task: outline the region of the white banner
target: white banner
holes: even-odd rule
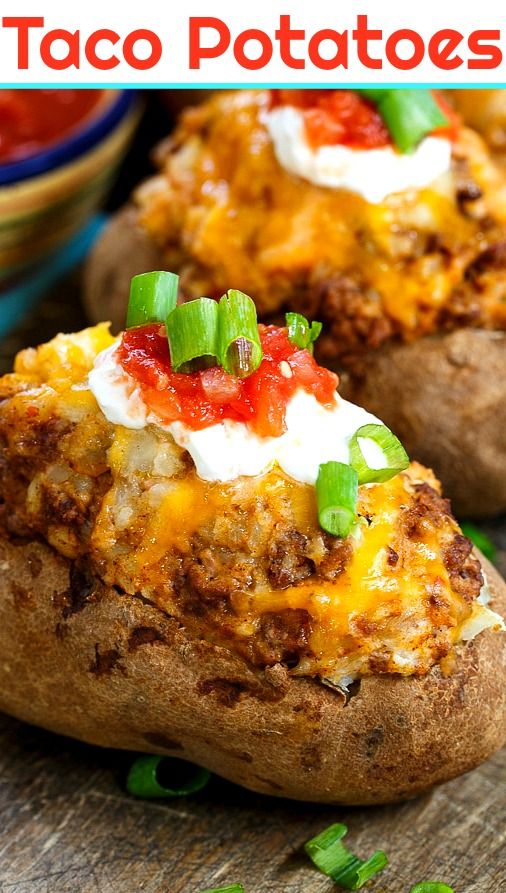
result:
[[[482,0],[478,5],[447,0],[442,4],[400,2],[396,0],[342,0],[333,4],[323,0],[308,3],[267,0],[242,5],[228,0],[162,4],[157,0],[131,4],[93,0],[79,5],[50,0],[40,5],[25,0],[5,0],[0,21],[0,81],[3,86],[134,85],[184,87],[246,85],[440,84],[473,85],[506,83],[506,19],[498,3]],[[43,6],[39,15],[34,5]]]

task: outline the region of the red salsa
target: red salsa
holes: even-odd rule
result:
[[[0,91],[0,163],[14,162],[34,155],[41,150],[57,142],[74,130],[89,115],[99,102],[103,90],[47,89],[24,90],[4,89]]]
[[[169,349],[165,327],[156,324],[129,329],[123,335],[118,351],[118,359],[124,370],[134,377],[140,387],[145,403],[165,423],[180,421],[195,429],[201,429],[225,419],[246,422],[260,436],[280,436],[285,430],[286,405],[297,389],[301,388],[316,397],[319,402],[329,408],[333,405],[338,378],[335,374],[319,366],[307,349],[298,348],[290,342],[285,328],[259,325],[259,329],[264,356],[259,368],[247,378],[239,379],[216,367],[187,374],[172,372]]]
[[[378,111],[374,105],[354,91],[348,90],[314,90],[283,90],[273,91],[275,104],[295,106],[303,111],[305,121],[307,138],[311,146],[315,149],[323,145],[334,145],[338,144],[361,149],[380,148],[391,144],[391,137]]]
[[[314,150],[324,145],[343,145],[358,149],[368,149],[381,148],[392,144],[391,136],[378,110],[374,104],[355,91],[349,90],[271,90],[273,105],[293,105],[303,112],[308,142]],[[435,131],[435,134],[455,139],[458,118],[438,92],[433,90],[434,98],[449,120],[449,126]]]

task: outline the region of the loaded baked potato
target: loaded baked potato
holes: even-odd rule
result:
[[[480,137],[445,110],[447,125],[422,139],[412,152],[403,154],[392,146],[392,136],[375,105],[351,91],[308,91],[245,91],[219,94],[184,114],[172,137],[158,150],[159,175],[137,189],[134,207],[122,212],[97,247],[87,273],[88,306],[97,320],[107,311],[119,323],[124,312],[129,276],[157,265],[179,270],[184,293],[194,298],[202,294],[218,296],[231,284],[253,294],[262,318],[275,320],[290,307],[324,322],[326,331],[317,346],[319,360],[342,372],[342,393],[384,417],[416,458],[437,470],[459,514],[481,516],[506,510],[505,446],[502,433],[506,426],[506,297],[506,181]]]
[[[255,327],[246,296],[231,292],[220,303],[195,301],[169,312],[166,327],[146,307],[129,311],[130,328],[117,340],[104,324],[20,353],[13,373],[0,380],[0,708],[26,721],[99,745],[175,755],[195,761],[235,782],[267,794],[321,802],[376,803],[411,797],[486,760],[506,739],[505,586],[498,575],[463,536],[432,472],[407,459],[397,439],[373,416],[343,400],[335,390],[337,376],[317,365],[310,352],[317,333],[292,314],[287,328]],[[202,318],[209,325],[210,306],[219,308],[217,354],[195,342]],[[193,314],[184,334],[179,310]],[[234,314],[234,300],[242,301],[243,314]],[[240,327],[250,313],[247,336]]]

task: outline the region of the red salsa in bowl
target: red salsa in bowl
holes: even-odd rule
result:
[[[10,163],[31,157],[53,145],[80,127],[96,110],[103,97],[104,90],[53,89],[19,90],[15,89],[2,89],[0,93],[0,164]]]

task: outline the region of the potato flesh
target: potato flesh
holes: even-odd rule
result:
[[[294,482],[275,468],[260,478],[241,478],[229,484],[211,484],[198,479],[188,454],[176,445],[169,434],[152,425],[138,432],[107,423],[85,383],[95,355],[112,340],[102,327],[75,336],[60,336],[52,343],[18,357],[15,374],[0,382],[0,488],[10,529],[17,534],[41,534],[62,556],[84,562],[108,585],[145,597],[204,639],[226,645],[260,668],[284,661],[294,674],[320,676],[339,682],[345,677],[387,673],[421,674],[452,653],[461,626],[471,615],[483,581],[480,569],[439,491],[432,474],[417,464],[386,484],[361,487],[358,510],[362,523],[346,542],[325,535],[317,523],[314,488]]]

